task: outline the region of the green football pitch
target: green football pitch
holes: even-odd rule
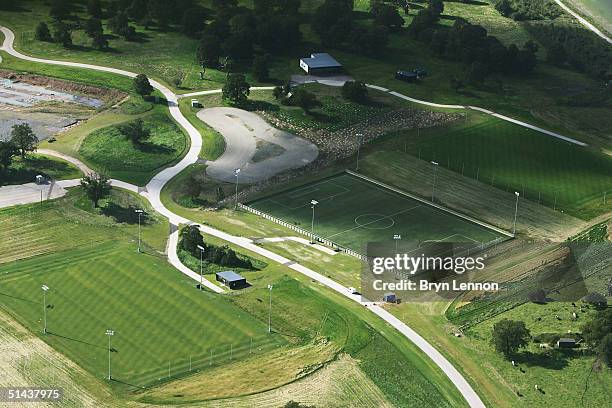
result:
[[[502,237],[501,233],[470,221],[418,200],[350,174],[346,173],[256,200],[247,204],[253,208],[310,231],[312,219],[311,201],[316,199],[314,230],[316,235],[358,252],[363,253],[367,243],[393,243],[395,235],[400,235],[402,248],[428,242],[441,242],[464,243],[471,246],[479,246]]]

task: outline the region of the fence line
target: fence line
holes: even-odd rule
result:
[[[281,219],[241,203],[238,203],[238,208],[254,214],[274,222],[308,237],[313,241],[325,244],[335,250],[340,251],[364,261],[367,261],[367,257],[359,252],[343,246],[333,241],[313,233]]]
[[[346,170],[346,173],[355,177],[359,178],[397,193],[420,202],[436,208],[443,211],[465,220],[476,224],[497,232],[507,237],[514,237],[513,234],[500,228],[466,215],[445,207],[434,202],[432,202],[417,196],[403,191],[387,184],[376,180],[362,174],[354,172],[350,170]]]

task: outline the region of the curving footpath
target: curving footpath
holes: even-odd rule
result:
[[[561,8],[574,17],[585,27],[610,44],[612,44],[612,39],[606,35],[600,30],[580,15],[572,10],[567,6],[560,0],[554,0]]]
[[[358,295],[352,295],[346,287],[314,271],[255,244],[250,239],[231,235],[219,230],[206,226],[199,226],[203,233],[217,237],[274,261],[278,262],[323,284],[350,299],[367,307],[410,340],[431,359],[447,376],[456,387],[471,407],[480,408],[485,406],[478,395],[464,377],[448,360],[423,338],[404,323],[380,307],[364,300]],[[188,121],[179,110],[176,95],[163,85],[156,81],[151,81],[152,85],[164,95],[168,102],[169,108],[173,117],[185,130],[189,134],[191,141],[191,146],[186,156],[177,165],[165,169],[155,176],[146,186],[146,192],[140,192],[144,197],[148,199],[154,209],[168,218],[173,225],[189,224],[193,222],[173,213],[162,204],[160,197],[161,190],[167,182],[191,164],[196,162],[202,145],[201,135]],[[87,64],[43,59],[27,56],[13,49],[14,37],[13,32],[7,28],[0,26],[0,30],[5,36],[4,44],[0,49],[15,57],[29,61],[46,64],[68,66],[118,74],[134,78],[136,74],[124,70]],[[170,235],[169,244],[169,259],[173,266],[185,273],[185,268],[176,256],[176,246],[178,242],[178,229]]]

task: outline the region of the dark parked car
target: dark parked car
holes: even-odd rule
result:
[[[399,70],[398,70],[395,75],[395,79],[401,80],[407,82],[413,82],[417,80],[418,79],[418,75],[414,72]]]

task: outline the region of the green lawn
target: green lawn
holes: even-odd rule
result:
[[[1,211],[2,229],[11,236],[10,243],[0,250],[0,259],[14,259],[14,251],[29,247],[32,251],[22,252],[22,259],[0,264],[2,288],[0,304],[31,330],[37,332],[41,330],[41,284],[49,285],[47,316],[50,334],[43,336],[44,340],[70,357],[100,379],[105,375],[107,367],[105,330],[110,328],[117,332],[113,338],[113,375],[121,389],[121,382],[134,386],[149,385],[167,377],[169,363],[171,376],[184,374],[186,363],[191,355],[196,366],[208,365],[209,352],[213,350],[213,364],[225,363],[229,356],[222,345],[235,344],[237,356],[253,338],[254,344],[265,349],[285,342],[277,336],[265,336],[265,325],[225,299],[208,292],[196,291],[193,282],[176,271],[155,248],[165,248],[159,240],[167,229],[167,223],[154,214],[144,219],[143,232],[146,253],[137,254],[135,235],[137,228],[133,209],[139,208],[140,199],[123,192],[116,192],[112,199],[102,204],[102,210],[93,210],[80,191],[71,191],[67,199],[44,203],[44,207],[26,206]]]
[[[425,160],[434,160],[444,167],[507,191],[518,191],[525,198],[566,212],[579,218],[588,219],[612,209],[612,202],[604,203],[604,192],[612,193],[612,158],[587,147],[582,147],[496,119],[475,115],[467,124],[445,128],[437,128],[420,131],[416,136],[414,131],[404,133],[408,153]]]
[[[6,170],[0,172],[0,186],[10,184],[21,184],[34,182],[37,175],[42,175],[57,180],[80,178],[81,174],[80,170],[72,164],[57,158],[34,154],[30,154],[23,159],[19,157],[14,158],[12,165]]]
[[[471,245],[489,242],[499,238],[501,234],[465,220],[426,204],[348,174],[342,174],[250,202],[249,206],[310,231],[312,217],[311,200],[318,201],[314,226],[315,234],[361,253],[368,242],[382,242],[393,243],[393,234],[401,234],[405,240],[418,247],[423,241],[438,241],[459,242]]]
[[[362,361],[362,370],[370,378],[378,382],[386,397],[399,406],[407,400],[419,401],[420,406],[464,406],[459,395],[429,360],[376,317],[346,299],[322,289],[299,275],[297,280],[289,277],[284,266],[270,265],[259,272],[245,272],[252,288],[226,296],[196,290],[193,282],[169,266],[161,252],[164,248],[168,224],[135,195],[118,190],[96,210],[77,188],[64,198],[37,205],[15,207],[0,211],[0,233],[11,238],[0,250],[0,305],[26,327],[100,379],[107,374],[107,339],[104,330],[111,328],[116,331],[112,340],[113,388],[122,395],[134,386],[153,385],[188,374],[190,356],[194,371],[218,367],[237,368],[242,359],[260,359],[264,365],[269,351],[286,349],[290,354],[293,347],[310,347],[314,350],[302,364],[305,373],[329,360],[336,353],[345,352]],[[144,254],[136,253],[136,225],[134,208],[144,207],[149,215],[143,221]],[[42,335],[42,283],[50,287],[47,297],[48,335]],[[272,321],[273,335],[266,334],[268,313],[267,300],[269,283],[274,284]],[[283,369],[270,374],[270,383],[281,384],[294,380]],[[385,349],[388,357],[383,364],[375,361],[378,348]],[[381,374],[388,369],[400,370],[401,375],[383,379]],[[234,383],[251,381],[236,371]],[[162,402],[176,401],[177,396],[173,396]],[[179,381],[192,381],[190,376]]]
[[[179,160],[188,148],[188,142],[187,138],[180,128],[171,119],[163,106],[157,105],[153,111],[142,116],[146,128],[150,129],[151,136],[140,146],[136,146],[123,136],[116,125],[95,130],[84,139],[78,150],[80,156],[95,169],[115,178],[140,185],[144,185],[162,168]]]

